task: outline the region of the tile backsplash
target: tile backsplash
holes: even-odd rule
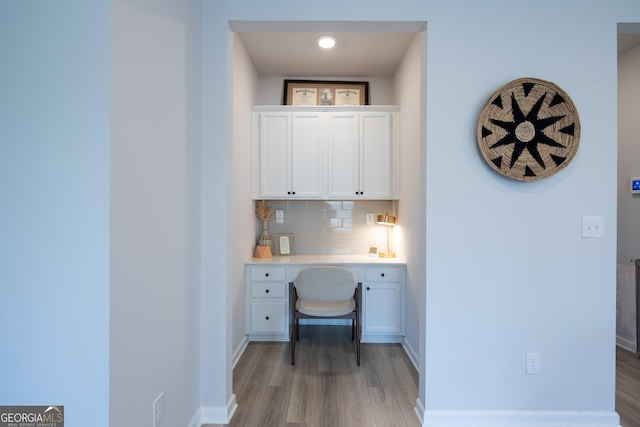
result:
[[[392,201],[379,200],[371,201],[328,201],[294,200],[290,201],[276,200],[270,200],[266,202],[270,208],[274,209],[273,219],[268,224],[269,233],[273,239],[275,234],[284,233],[290,233],[294,235],[293,241],[295,254],[367,254],[372,243],[376,245],[379,251],[386,246],[386,227],[379,225],[366,225],[366,213],[381,214],[392,213]],[[284,223],[278,224],[275,219],[275,209],[283,209],[284,217]],[[256,241],[262,230],[262,222],[256,219]]]

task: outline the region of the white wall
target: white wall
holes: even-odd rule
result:
[[[196,418],[199,422],[199,257],[200,253],[199,200],[200,196],[199,101],[199,1],[111,1],[111,180],[111,259],[110,426],[150,426],[152,422],[152,402],[163,391],[165,398],[165,416],[162,426],[185,426]]]
[[[406,330],[405,347],[414,362],[418,364],[421,340],[420,317],[425,315],[423,309],[425,274],[425,182],[424,177],[426,173],[424,166],[426,162],[425,129],[423,125],[426,75],[423,62],[426,57],[426,32],[415,35],[395,75],[394,88],[395,97],[393,103],[400,105],[400,183],[400,199],[398,203],[398,226],[394,228],[398,243],[398,255],[407,261],[406,312]]]
[[[629,190],[629,178],[640,176],[640,143],[638,139],[640,132],[640,124],[637,119],[640,108],[640,46],[618,56],[618,184],[617,193],[618,197],[617,252],[618,271],[617,278],[617,339],[619,344],[631,350],[636,350],[637,334],[635,298],[635,264],[630,261],[640,257],[640,228],[638,224],[640,217],[640,195],[630,195]]]
[[[225,6],[221,1],[202,1],[202,81],[201,165],[202,169],[201,216],[201,244],[200,345],[200,390],[201,422],[225,424],[235,409],[236,403],[232,389],[233,333],[233,287],[237,285],[233,282],[232,261],[229,255],[234,252],[233,246],[244,242],[234,240],[234,231],[225,226],[233,215],[230,211],[233,206],[232,151],[230,142],[232,137],[233,85],[232,73],[233,37],[223,11]]]
[[[65,405],[65,426],[91,425],[101,427],[109,426],[109,217],[109,1],[84,2],[60,0],[53,2],[0,2],[0,168],[0,348],[0,405]]]
[[[245,325],[245,305],[244,262],[252,256],[256,242],[254,205],[251,199],[251,153],[252,123],[251,107],[256,101],[258,76],[239,37],[234,33],[233,40],[233,69],[232,75],[233,99],[233,132],[232,159],[231,185],[228,228],[233,230],[233,243],[230,248],[232,254],[229,258],[230,292],[232,296],[233,328],[233,338],[232,349],[234,353],[233,360],[237,361],[246,344]]]

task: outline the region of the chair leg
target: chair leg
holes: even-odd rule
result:
[[[359,320],[356,316],[355,324],[357,325],[355,326],[356,332],[356,346],[357,362],[357,366],[360,366],[360,346],[361,336]]]
[[[292,321],[292,329],[290,337],[291,353],[291,365],[295,365],[295,352],[296,332],[296,322],[297,318]]]
[[[352,341],[355,340],[355,319],[352,319]]]
[[[296,319],[295,322],[296,339],[297,340],[299,340],[299,319]]]

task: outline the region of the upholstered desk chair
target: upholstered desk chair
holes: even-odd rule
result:
[[[290,332],[291,354],[291,364],[295,366],[295,344],[299,337],[299,319],[303,318],[314,319],[322,318],[341,319],[352,319],[352,340],[355,340],[356,348],[357,365],[360,366],[361,312],[362,284],[358,282],[351,270],[342,267],[320,266],[306,268],[300,271],[294,281],[290,283],[291,328]]]

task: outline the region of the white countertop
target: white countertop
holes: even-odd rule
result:
[[[378,256],[373,257],[365,254],[361,255],[307,255],[279,256],[274,256],[270,258],[250,258],[246,264],[398,264],[403,265],[407,263],[403,260],[398,258],[382,258]]]

